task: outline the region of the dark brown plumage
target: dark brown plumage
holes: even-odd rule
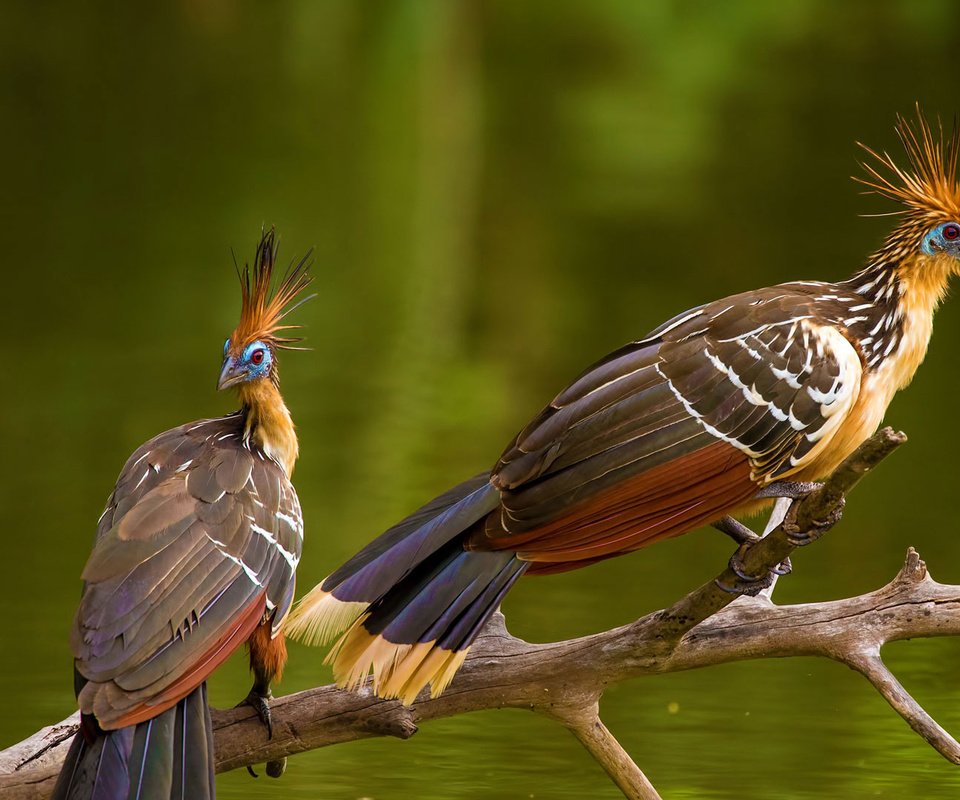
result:
[[[86,586],[71,639],[77,670],[87,681],[78,698],[82,709],[95,715],[102,729],[124,727],[155,715],[191,692],[267,618],[282,616],[291,605],[296,564],[301,550],[301,516],[296,494],[281,466],[243,443],[244,415],[240,414],[194,423],[163,433],[140,448],[129,458],[98,527],[97,543],[82,575]]]
[[[377,693],[411,702],[429,681],[435,695],[450,681],[482,625],[520,574],[566,571],[632,551],[707,523],[759,509],[758,492],[784,481],[810,481],[826,475],[877,429],[894,394],[908,383],[925,355],[934,313],[951,275],[960,271],[960,187],[955,176],[960,130],[947,142],[921,119],[915,128],[900,120],[898,128],[912,168],[902,171],[885,155],[868,171],[867,186],[906,205],[901,222],[864,269],[843,282],[798,281],[733,296],[690,309],[593,365],[548,404],[505,450],[491,471],[455,488],[382,535],[311,591],[292,614],[287,631],[314,644],[344,630],[331,653],[336,678],[344,686],[358,686],[372,670]]]
[[[275,295],[270,290],[276,247],[273,231],[262,236],[252,274],[244,270],[242,323],[226,345],[221,385],[237,386],[244,407],[222,418],[197,421],[162,433],[139,448],[126,462],[99,523],[94,548],[83,572],[84,589],[71,636],[83,728],[59,781],[56,797],[151,798],[202,798],[214,795],[212,736],[203,685],[211,673],[244,642],[249,642],[254,687],[248,699],[269,726],[269,685],[280,675],[287,654],[279,628],[291,605],[303,538],[300,505],[289,477],[298,451],[292,423],[278,390],[275,348],[287,340],[276,339],[278,320],[307,282],[304,261],[288,273]]]

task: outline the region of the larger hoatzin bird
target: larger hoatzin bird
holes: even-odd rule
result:
[[[935,134],[921,117],[915,127],[900,118],[897,128],[911,166],[902,170],[884,153],[862,181],[872,190],[903,203],[902,220],[864,269],[843,282],[798,281],[740,294],[690,309],[593,365],[562,392],[514,438],[492,470],[451,489],[379,537],[310,592],[289,618],[287,632],[315,644],[345,629],[330,656],[339,683],[356,687],[372,669],[375,692],[411,702],[429,681],[435,696],[449,683],[484,623],[519,576],[567,571],[642,548],[710,522],[741,539],[749,532],[731,516],[758,510],[758,497],[788,496],[796,489],[787,483],[811,481],[827,474],[877,429],[894,394],[911,380],[927,349],[934,311],[944,294],[949,276],[960,271],[960,191],[956,175],[960,135]]]
[[[246,641],[255,682],[248,698],[269,729],[270,682],[279,678],[286,659],[285,641],[279,629],[291,605],[304,530],[298,498],[289,479],[299,452],[293,424],[278,388],[277,350],[294,346],[282,320],[309,281],[307,258],[292,266],[273,289],[272,276],[277,250],[272,230],[261,238],[253,268],[240,272],[242,295],[241,321],[225,344],[218,389],[236,388],[243,407],[233,414],[176,427],[148,441],[130,456],[100,519],[94,549],[82,573],[84,587],[71,638],[81,723],[54,792],[57,798],[109,800],[174,798],[191,800],[214,797],[213,737],[204,681]]]

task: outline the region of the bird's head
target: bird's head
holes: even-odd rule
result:
[[[224,344],[224,357],[218,382],[218,389],[222,390],[234,387],[246,382],[270,378],[276,381],[276,373],[274,367],[274,354],[270,345],[266,341],[256,340],[247,345],[239,352],[233,352],[232,342],[229,338]]]
[[[301,327],[282,323],[283,319],[292,311],[315,295],[297,299],[313,278],[308,273],[310,254],[290,265],[276,287],[273,286],[273,272],[278,250],[275,232],[272,228],[261,236],[253,267],[245,265],[242,271],[238,269],[242,295],[240,322],[224,344],[222,365],[217,389],[245,386],[268,380],[278,384],[277,355],[279,349],[303,349],[295,346],[303,339],[284,333]]]
[[[887,152],[879,153],[864,145],[860,145],[872,158],[863,164],[868,176],[856,179],[873,192],[897,201],[904,207],[899,211],[903,219],[887,240],[885,252],[908,269],[915,268],[947,274],[960,274],[960,182],[957,175],[958,159],[960,155],[960,126],[955,119],[951,133],[947,136],[939,120],[933,129],[917,106],[917,123],[913,124],[902,116],[898,116],[896,130],[906,152],[907,166],[901,168]]]

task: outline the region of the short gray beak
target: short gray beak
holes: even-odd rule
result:
[[[233,358],[228,356],[224,360],[218,382],[217,386],[218,390],[223,390],[234,386],[244,381],[246,377],[246,370],[238,365]]]

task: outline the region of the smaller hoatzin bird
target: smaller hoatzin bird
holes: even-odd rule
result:
[[[935,310],[952,275],[960,271],[960,189],[956,174],[960,136],[933,132],[921,116],[916,127],[899,118],[897,128],[910,163],[907,169],[865,148],[877,161],[863,181],[871,190],[903,203],[902,220],[864,268],[843,282],[798,281],[740,294],[690,309],[596,363],[557,396],[509,445],[493,468],[443,494],[382,535],[309,592],[288,619],[287,634],[315,644],[345,630],[330,655],[340,685],[356,687],[372,669],[375,692],[411,703],[429,681],[435,696],[450,682],[476,635],[519,576],[571,570],[638,549],[711,522],[743,543],[755,535],[731,516],[755,511],[772,497],[795,496],[801,485],[828,474],[878,427],[895,392],[907,384],[925,355]]]
[[[296,349],[282,318],[301,303],[292,303],[309,283],[308,258],[290,266],[275,288],[271,279],[278,250],[272,229],[261,237],[253,267],[239,272],[242,292],[240,323],[225,343],[218,389],[236,388],[243,407],[233,414],[176,427],[148,441],[130,456],[100,519],[93,551],[83,571],[83,592],[71,635],[81,725],[60,775],[54,797],[110,800],[174,798],[192,800],[215,797],[213,739],[204,681],[246,641],[255,682],[247,699],[272,733],[268,703],[271,682],[279,678],[286,660],[284,639],[279,629],[291,605],[304,533],[299,501],[289,479],[299,452],[294,427],[278,388],[277,358],[279,349]]]

